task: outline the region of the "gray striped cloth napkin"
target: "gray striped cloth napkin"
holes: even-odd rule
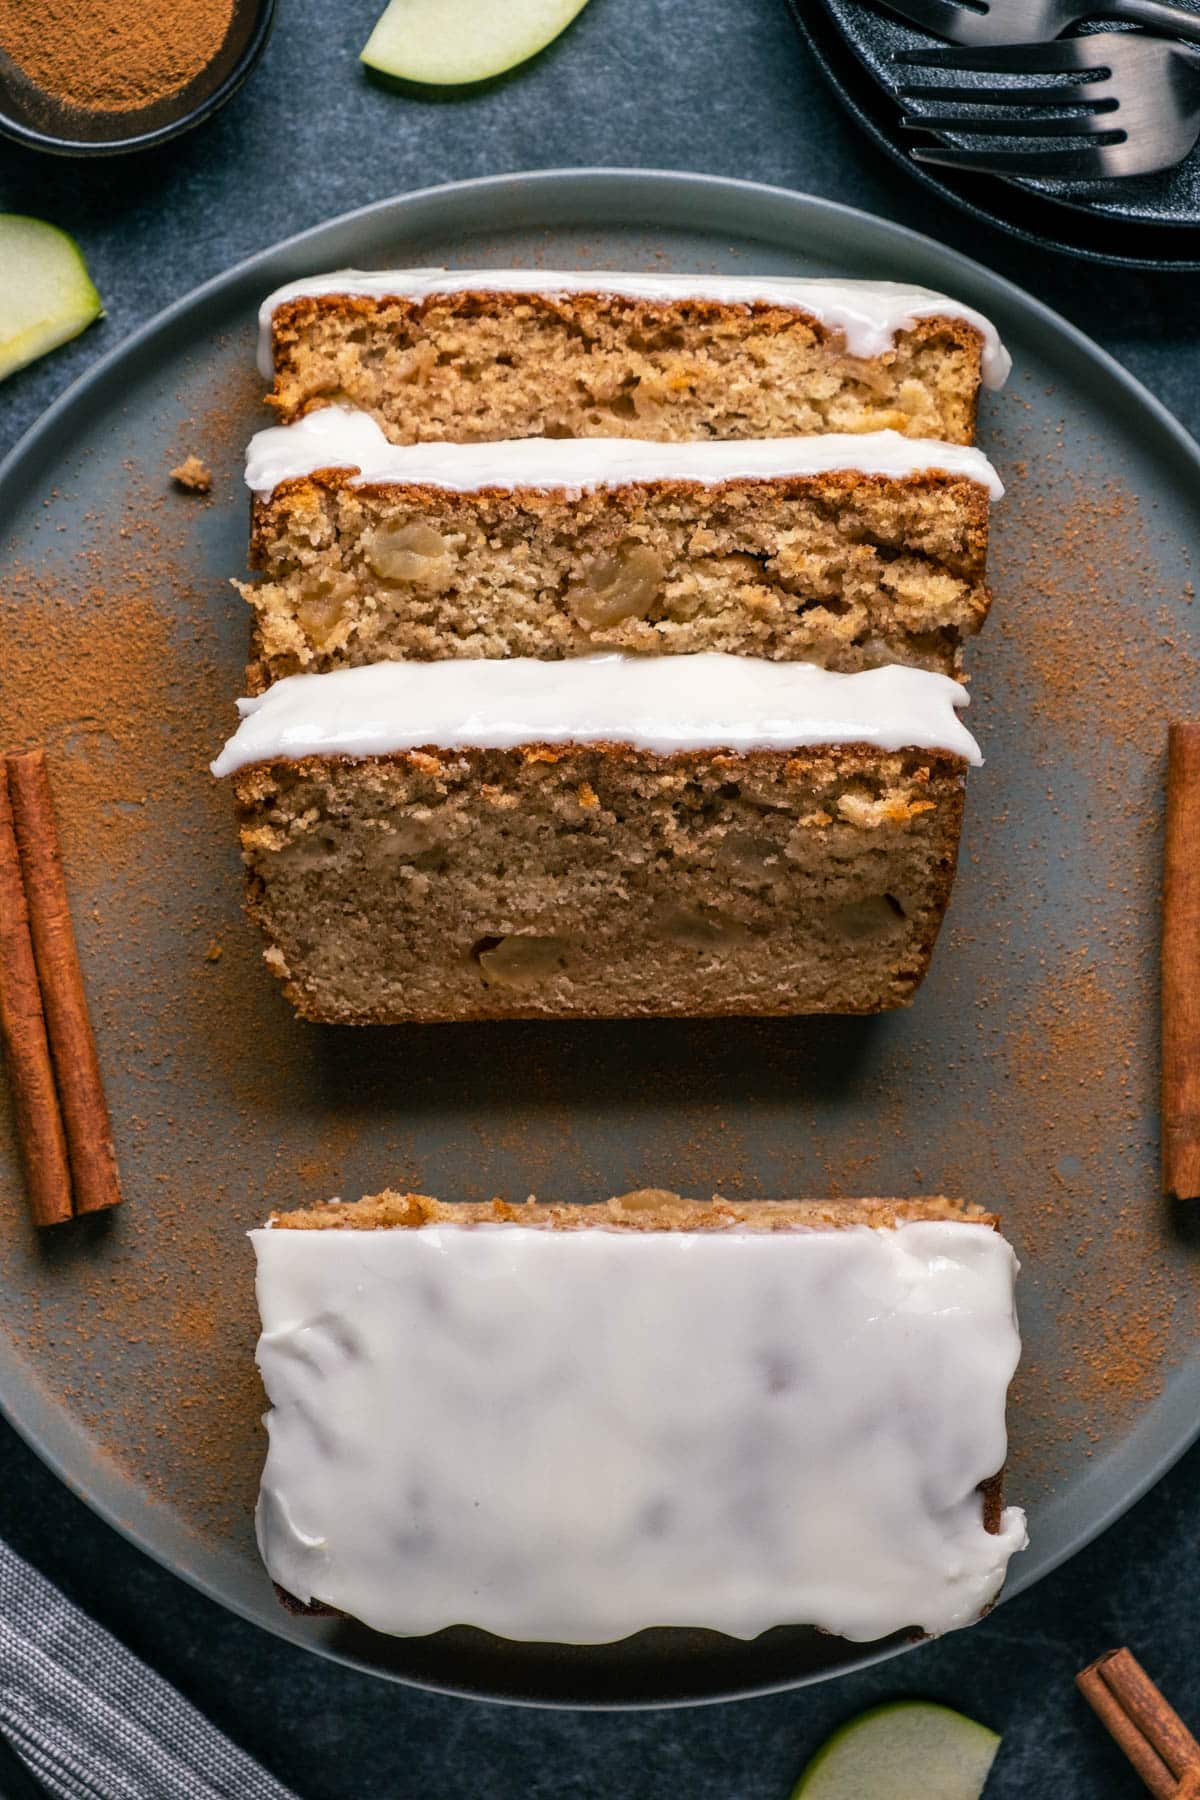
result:
[[[295,1796],[235,1746],[182,1697],[6,1545],[0,1542],[0,1728],[47,1792],[64,1800],[295,1800]]]

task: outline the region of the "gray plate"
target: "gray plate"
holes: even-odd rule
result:
[[[1009,1493],[1029,1506],[1033,1545],[1014,1565],[1010,1593],[1029,1585],[1118,1516],[1193,1439],[1200,1410],[1193,1249],[1156,1195],[1156,903],[1164,719],[1200,697],[1187,548],[1200,537],[1200,458],[1193,442],[1112,360],[1044,306],[950,251],[890,224],[815,199],[703,176],[574,170],[498,178],[392,200],[290,241],[201,289],[128,340],[51,409],[0,472],[0,501],[14,544],[1,602],[0,707],[7,740],[49,742],[86,966],[129,1200],[118,1216],[36,1238],[25,1222],[9,1122],[0,1117],[0,1383],[8,1416],[72,1488],[135,1542],[214,1598],[293,1641],[390,1677],[507,1700],[661,1705],[814,1681],[887,1653],[788,1628],[746,1645],[699,1633],[655,1633],[599,1650],[507,1645],[470,1631],[399,1642],[280,1612],[255,1554],[249,1518],[261,1456],[251,1260],[241,1234],[273,1205],[396,1184],[455,1198],[527,1194],[581,1201],[646,1183],[749,1197],[947,1190],[998,1206],[1020,1253],[1027,1354],[1014,1396]],[[995,613],[976,651],[973,717],[988,763],[972,780],[959,885],[931,976],[911,1009],[885,1018],[345,1030],[294,1022],[243,923],[228,799],[203,768],[231,722],[246,640],[246,610],[226,584],[245,556],[240,449],[261,417],[252,367],[254,307],[274,284],[313,268],[437,262],[819,272],[919,280],[958,294],[996,317],[1017,359],[1010,389],[986,402],[981,436],[1012,485],[995,516]],[[210,504],[170,492],[166,470],[191,448],[207,456],[217,479]]]

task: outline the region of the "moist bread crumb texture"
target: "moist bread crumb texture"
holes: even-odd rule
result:
[[[954,875],[965,765],[947,752],[881,752],[850,743],[792,754],[711,750],[658,757],[617,744],[568,748],[529,744],[517,750],[426,750],[359,759],[329,755],[244,768],[235,780],[250,913],[267,937],[266,960],[302,1017],[335,1022],[869,1012],[907,1003],[926,970]],[[284,480],[253,502],[251,562],[258,578],[240,587],[254,611],[248,692],[259,695],[279,679],[401,660],[534,658],[544,662],[607,651],[658,657],[710,652],[817,665],[845,675],[897,663],[959,677],[964,644],[987,618],[988,491],[982,483],[936,470],[894,477],[845,469],[770,479],[646,480],[584,492],[532,486],[461,491],[396,479],[357,486],[336,468]],[[532,437],[732,440],[888,430],[965,445],[972,441],[985,338],[974,323],[942,314],[901,329],[881,355],[850,356],[843,332],[789,306],[604,295],[465,291],[413,299],[330,294],[288,298],[273,312],[274,410],[285,424],[329,404],[363,409],[393,443],[502,441]]]
[[[251,692],[285,675],[401,658],[537,656],[549,659],[610,649],[653,654],[716,651],[814,663],[843,673],[898,662],[958,675],[963,642],[987,617],[988,494],[974,481],[934,473],[899,480],[846,470],[819,476],[717,484],[654,482],[577,496],[529,489],[464,494],[404,485],[353,487],[333,473],[287,482],[253,506],[251,562],[262,578],[238,587],[254,610]]]
[[[923,319],[898,333],[892,348],[873,358],[848,355],[842,333],[791,307],[727,305],[699,300],[644,302],[603,295],[511,295],[458,293],[416,301],[351,296],[305,296],[281,305],[273,318],[275,381],[270,401],[285,424],[324,404],[351,405],[371,414],[392,441],[491,441],[527,437],[747,438],[893,429],[911,436],[972,442],[982,351],[981,335],[969,322],[947,316]]]
[[[267,935],[266,959],[299,1014],[313,1020],[354,1023],[510,1018],[869,1012],[906,1003],[925,972],[952,881],[963,800],[963,766],[957,757],[912,751],[885,754],[847,746],[801,753],[690,754],[660,758],[619,747],[526,747],[521,750],[408,753],[360,761],[326,758],[253,766],[236,777],[250,913]]]

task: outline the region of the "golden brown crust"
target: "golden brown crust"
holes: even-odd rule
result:
[[[979,1491],[982,1497],[983,1509],[983,1521],[985,1530],[992,1535],[998,1535],[1002,1525],[1004,1471],[1003,1467],[996,1474],[980,1485]]]
[[[433,1224],[511,1224],[558,1231],[601,1228],[637,1232],[678,1231],[719,1231],[737,1227],[770,1233],[804,1228],[826,1230],[862,1225],[883,1229],[923,1219],[980,1224],[999,1229],[999,1216],[971,1203],[941,1196],[740,1202],[717,1195],[706,1201],[688,1198],[669,1190],[641,1189],[597,1203],[556,1203],[529,1199],[517,1206],[497,1197],[489,1202],[443,1202],[429,1196],[386,1189],[355,1202],[332,1201],[313,1207],[273,1213],[270,1221],[276,1228],[300,1230],[361,1229],[414,1229]]]
[[[462,290],[433,294],[417,300],[401,295],[376,296],[347,294],[300,295],[282,303],[273,313],[272,344],[277,374],[288,366],[305,326],[320,317],[363,324],[390,310],[416,321],[441,310],[468,317],[518,309],[537,310],[573,323],[582,312],[597,309],[643,324],[648,321],[667,327],[685,327],[703,322],[744,323],[766,333],[791,333],[799,327],[822,345],[844,349],[845,335],[802,307],[783,306],[767,301],[732,303],[695,296],[655,300],[605,293],[598,281],[595,293],[552,294],[509,290]],[[900,345],[947,341],[982,355],[983,335],[967,320],[955,314],[930,314],[897,333],[894,349]],[[268,397],[268,404],[281,407],[277,391]],[[854,361],[886,362],[887,354]]]
[[[250,805],[262,797],[283,770],[293,775],[319,775],[331,766],[346,768],[406,769],[427,778],[455,777],[467,762],[483,781],[503,765],[551,765],[593,757],[615,764],[639,765],[693,779],[719,768],[728,780],[758,770],[781,769],[789,780],[802,781],[815,770],[840,779],[873,772],[885,765],[924,765],[924,781],[933,772],[960,775],[966,763],[954,752],[923,749],[886,752],[864,742],[843,742],[785,750],[746,750],[713,749],[652,753],[625,742],[599,740],[585,744],[531,742],[508,749],[452,748],[432,744],[378,755],[319,755],[248,765],[233,777],[236,796]]]
[[[771,476],[735,476],[717,481],[664,477],[625,482],[603,491],[609,499],[628,495],[662,501],[682,500],[699,494],[714,501],[727,494],[790,498],[815,494],[834,503],[866,488],[878,493],[900,486],[913,493],[951,492],[968,517],[972,558],[982,558],[986,551],[990,494],[984,485],[968,477],[931,469],[900,477],[848,467],[815,473]],[[257,567],[266,528],[279,502],[312,486],[333,490],[351,486],[363,498],[399,499],[420,509],[444,503],[449,491],[468,503],[480,500],[511,503],[513,510],[534,513],[557,509],[566,503],[577,513],[581,498],[566,488],[481,485],[460,493],[432,483],[389,481],[355,482],[355,470],[339,465],[280,480],[268,497],[253,500],[252,566]]]

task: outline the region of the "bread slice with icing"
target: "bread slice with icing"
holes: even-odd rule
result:
[[[844,673],[894,662],[958,674],[963,642],[983,625],[990,602],[985,573],[990,501],[1003,492],[995,470],[978,450],[883,433],[732,443],[667,444],[604,440],[392,446],[365,414],[328,407],[291,426],[263,431],[250,443],[246,473],[253,500],[251,562],[259,578],[240,589],[255,611],[251,689],[286,675],[401,658],[534,656],[555,659],[604,650],[649,655],[716,652],[812,662]]]
[[[537,271],[416,270],[346,271],[293,283],[269,297],[261,311],[261,368],[272,384],[269,400],[284,423],[332,402],[367,410],[394,442],[471,441],[528,437],[741,438],[890,429],[967,444],[973,438],[980,381],[999,386],[1009,361],[989,321],[947,296],[901,284],[793,278]]]
[[[382,1631],[413,1636],[465,1623],[516,1639],[602,1644],[650,1627],[705,1628],[748,1639],[773,1626],[809,1624],[864,1642],[901,1630],[934,1633],[968,1623],[995,1600],[1009,1557],[1025,1543],[1023,1514],[1002,1504],[1006,1391],[1020,1351],[1012,1299],[1016,1262],[991,1213],[947,1199],[702,1203],[652,1189],[598,1205],[453,1205],[402,1192],[279,1214],[254,1237],[263,1332],[258,1357],[272,1408],[258,1519],[259,1549],[289,1605],[350,1615]]]

